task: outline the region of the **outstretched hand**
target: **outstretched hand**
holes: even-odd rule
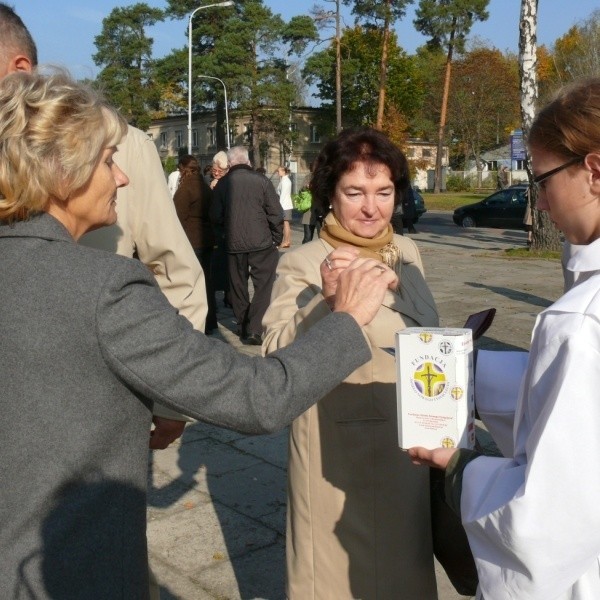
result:
[[[398,278],[395,272],[381,262],[372,259],[356,258],[338,275],[333,311],[338,312],[346,312],[352,315],[361,326],[368,324],[375,316],[380,308],[387,289],[395,289],[398,284]]]
[[[443,448],[427,449],[423,447],[414,447],[409,449],[408,450],[408,454],[414,464],[427,466],[440,469],[445,470],[451,458],[457,450],[456,448]]]

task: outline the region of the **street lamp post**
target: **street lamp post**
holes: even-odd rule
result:
[[[210,79],[219,81],[223,87],[224,93],[225,114],[226,128],[226,144],[228,151],[230,148],[230,134],[228,112],[228,107],[227,92],[226,87],[224,83],[220,78],[212,76],[202,75],[197,75],[198,78]]]
[[[198,7],[190,13],[188,20],[188,153],[192,154],[192,21],[194,14],[200,10],[215,7],[220,7],[231,6],[234,4],[233,0],[227,0],[225,1]]]

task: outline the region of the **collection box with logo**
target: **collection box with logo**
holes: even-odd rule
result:
[[[398,423],[399,446],[403,448],[422,446],[427,448],[446,447],[473,448],[475,441],[474,406],[473,343],[471,329],[431,328],[415,327],[396,332],[396,348]]]

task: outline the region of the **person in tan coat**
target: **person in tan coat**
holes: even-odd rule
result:
[[[265,335],[263,347],[265,354],[287,345],[320,323],[331,311],[338,276],[357,255],[373,257],[396,270],[400,282],[396,291],[388,291],[376,318],[363,330],[374,357],[292,423],[289,441],[287,543],[287,597],[293,600],[328,599],[429,600],[437,598],[431,535],[428,473],[414,468],[405,453],[398,447],[395,385],[396,379],[395,358],[385,350],[394,346],[394,332],[409,326],[438,326],[436,306],[424,278],[421,258],[413,240],[393,234],[389,218],[409,186],[408,164],[404,156],[381,132],[366,128],[347,130],[325,146],[316,162],[311,188],[314,202],[327,214],[319,239],[281,255],[270,306],[263,320]]]

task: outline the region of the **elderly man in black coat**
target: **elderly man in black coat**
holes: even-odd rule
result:
[[[262,319],[269,304],[278,258],[278,247],[283,237],[283,215],[279,199],[271,182],[262,174],[252,169],[247,149],[241,146],[230,148],[227,154],[230,168],[226,176],[220,180],[214,190],[212,217],[216,226],[224,230],[228,254],[228,268],[230,280],[230,300],[239,327],[238,331],[242,342],[253,345],[262,345]],[[248,286],[248,278],[252,278],[254,293],[251,301]]]

